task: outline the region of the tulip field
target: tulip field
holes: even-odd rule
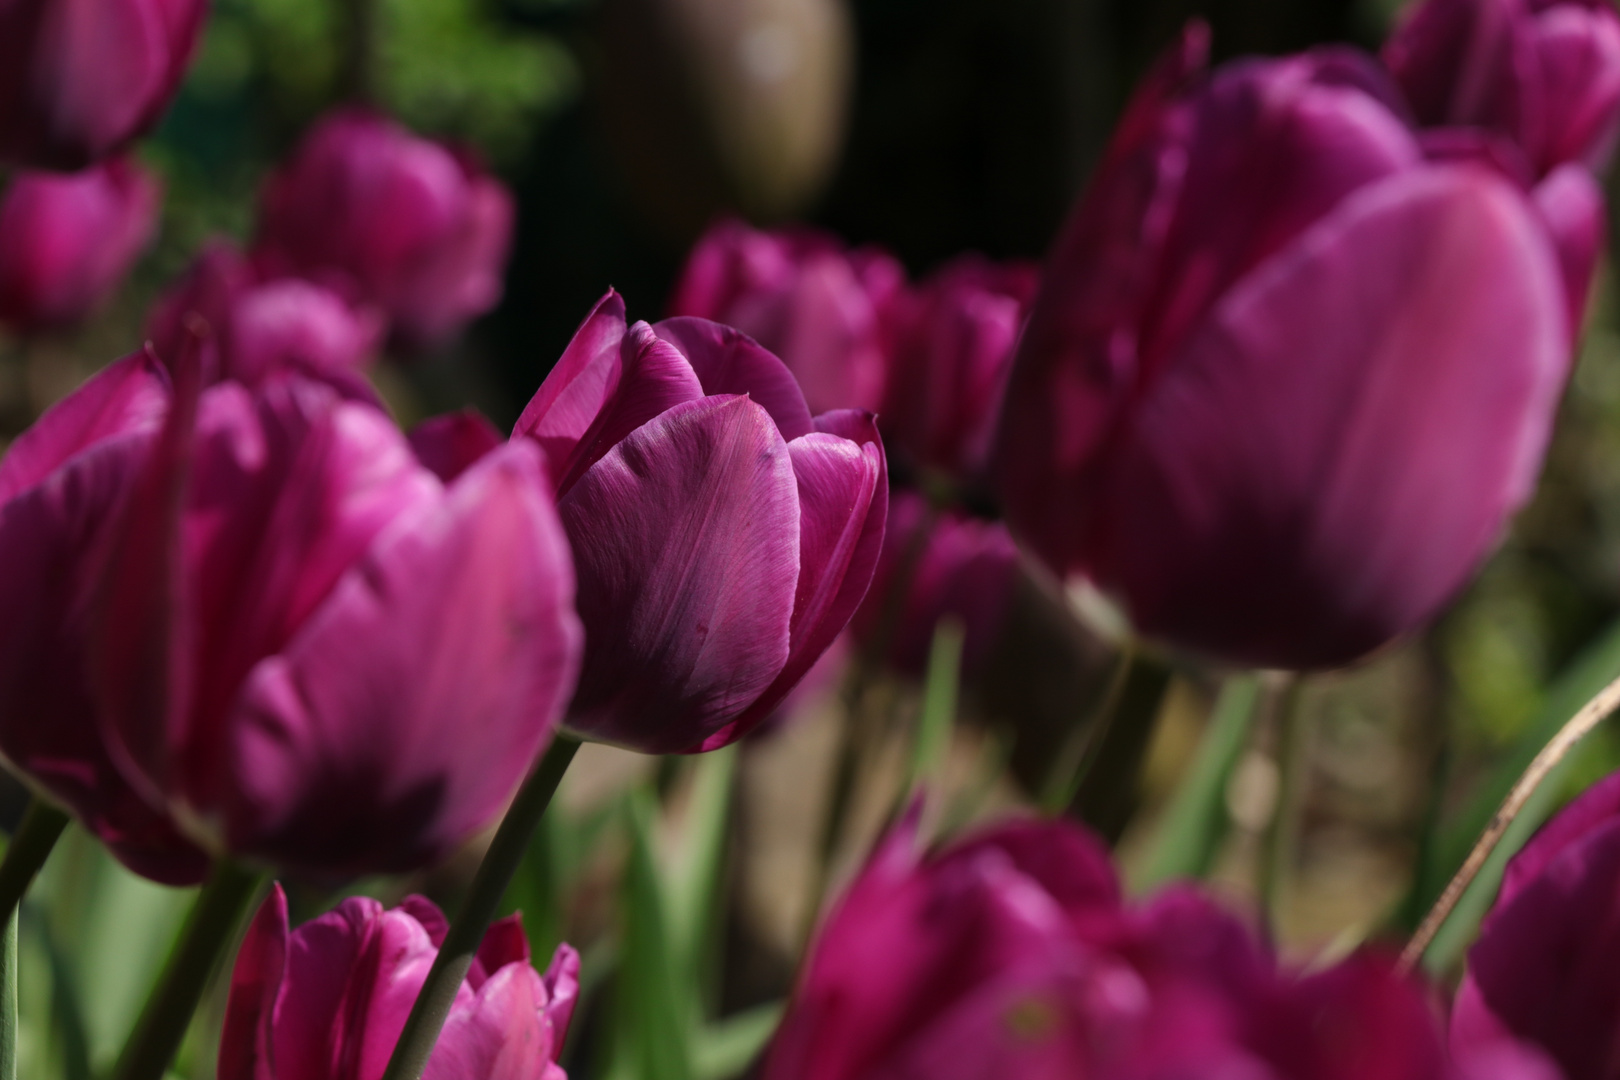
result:
[[[1620,11],[1611,0],[1001,0],[0,0],[0,1080],[1620,1080],[1620,600],[1620,300],[1611,249],[1620,112]]]

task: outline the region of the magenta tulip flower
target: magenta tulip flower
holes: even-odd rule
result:
[[[0,198],[0,322],[21,333],[67,325],[87,316],[112,296],[153,235],[161,198],[161,185],[150,173],[128,158],[117,159],[72,175],[36,172],[19,172]]]
[[[1259,1078],[1266,1080],[1442,1080],[1449,1075],[1439,1028],[1420,987],[1396,977],[1389,961],[1367,954],[1303,978],[1285,971],[1246,927],[1188,888],[1174,888],[1141,905],[1125,906],[1105,849],[1089,834],[1064,822],[1013,822],[982,831],[925,857],[919,854],[912,822],[891,833],[827,918],[812,945],[792,1001],[763,1066],[762,1080],[885,1080],[902,1077],[961,1080],[1014,1078],[1124,1080]]]
[[[78,170],[110,155],[155,125],[178,88],[198,39],[207,10],[206,0],[14,0],[0,7],[0,164]]]
[[[276,884],[251,924],[235,963],[218,1060],[218,1080],[378,1080],[447,931],[446,919],[430,901],[414,895],[388,911],[371,898],[348,898],[332,911],[290,931],[286,897]],[[578,994],[579,957],[567,943],[559,946],[545,974],[535,971],[518,915],[489,927],[426,1066],[423,1080],[567,1080],[556,1059],[565,1039]]]
[[[1036,268],[1022,263],[997,264],[976,256],[964,256],[946,265],[915,289],[904,290],[890,306],[886,318],[892,358],[880,422],[892,453],[904,454],[911,463],[968,482],[982,480],[1016,342],[1037,283]]]
[[[1246,666],[1303,668],[1345,664],[1428,619],[1464,583],[1532,490],[1570,361],[1571,331],[1559,243],[1595,252],[1590,202],[1546,209],[1482,160],[1427,161],[1416,138],[1384,103],[1377,69],[1353,52],[1327,50],[1275,61],[1248,61],[1202,76],[1204,36],[1195,30],[1139,91],[1097,176],[1053,250],[1011,374],[998,442],[998,479],[1012,530],[1059,575],[1082,574],[1119,602],[1139,632]]]
[[[329,114],[310,131],[292,157],[266,183],[255,256],[269,277],[297,276],[331,287],[350,301],[373,304],[386,312],[397,340],[411,348],[442,345],[472,319],[492,309],[499,300],[513,224],[513,202],[505,187],[464,154],[414,135],[390,119],[367,110],[350,108]]]
[[[1516,145],[1537,177],[1571,161],[1598,170],[1606,164],[1620,130],[1620,15],[1607,0],[1423,0],[1413,5],[1383,51],[1383,59],[1399,83],[1417,119],[1426,126],[1473,126],[1500,133]]]
[[[801,679],[842,630],[866,593],[881,547],[887,500],[886,462],[872,414],[850,410],[812,417],[792,376],[775,356],[729,327],[690,317],[626,326],[623,301],[612,291],[593,310],[518,422],[514,439],[537,442],[548,457],[563,524],[573,547],[587,647],[579,685],[565,723],[583,737],[654,753],[711,750],[736,739],[761,722]]]
[[[881,651],[891,665],[901,672],[920,676],[926,669],[935,631],[942,618],[957,619],[964,630],[961,670],[970,674],[981,667],[999,638],[1019,567],[1018,551],[1003,524],[975,519],[950,510],[931,511],[925,499],[912,492],[892,492],[881,557],[866,598],[851,625],[864,647]]]
[[[807,228],[763,233],[737,221],[722,221],[701,238],[692,251],[668,306],[672,315],[702,317],[737,327],[782,359],[798,381],[812,412],[851,408],[876,410],[883,401],[889,361],[882,315],[904,285],[904,271],[893,257],[873,247],[846,252],[836,238]]]
[[[149,319],[148,334],[160,358],[171,364],[180,353],[188,336],[187,318],[199,316],[209,328],[205,382],[225,378],[252,385],[289,367],[333,375],[360,369],[376,356],[386,327],[382,313],[374,308],[352,306],[329,288],[295,278],[264,281],[257,268],[225,241],[214,241],[202,252],[186,275],[159,298]]]
[[[1613,1080],[1620,1075],[1620,1031],[1614,1020],[1620,1009],[1620,778],[1620,773],[1601,781],[1557,816],[1509,863],[1497,898],[1468,957],[1468,972],[1455,1001],[1451,1032],[1453,1051],[1460,1058],[1508,1040],[1526,1043],[1555,1061],[1565,1080]]]
[[[497,814],[545,743],[573,685],[580,643],[567,546],[533,447],[503,444],[469,464],[457,424],[441,424],[419,436],[422,458],[379,408],[292,373],[251,388],[225,381],[198,395],[196,363],[183,363],[175,391],[153,359],[137,355],[114,366],[45,415],[0,461],[0,593],[0,752],[32,782],[71,809],[137,871],[163,881],[191,881],[203,868],[195,849],[271,862],[326,879],[415,868],[441,856]],[[177,847],[154,820],[172,822],[191,843]]]

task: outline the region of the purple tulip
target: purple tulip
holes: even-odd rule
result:
[[[813,412],[850,408],[876,410],[883,400],[889,362],[882,315],[904,285],[904,272],[896,260],[875,247],[846,252],[836,238],[807,228],[763,233],[737,221],[722,221],[701,238],[690,255],[669,305],[671,315],[703,317],[737,327],[781,358],[798,381]]]
[[[998,447],[998,477],[1012,530],[1059,574],[1082,573],[1119,600],[1139,631],[1243,665],[1292,668],[1341,665],[1429,618],[1465,581],[1532,490],[1570,360],[1569,297],[1555,242],[1594,244],[1576,228],[1548,228],[1569,207],[1540,208],[1513,182],[1480,161],[1427,162],[1415,137],[1385,105],[1377,69],[1356,53],[1331,49],[1277,61],[1248,61],[1202,76],[1205,36],[1195,29],[1145,83],[1050,258],[1009,382]]]
[[[1620,1075],[1620,952],[1620,790],[1620,773],[1601,781],[1557,816],[1509,863],[1495,903],[1468,958],[1468,971],[1454,1004],[1451,1038],[1457,1056],[1515,1040],[1530,1044],[1555,1060],[1566,1080],[1613,1080]]]
[[[1424,0],[1414,5],[1383,51],[1383,59],[1403,90],[1417,119],[1424,125],[1477,127],[1504,134],[1518,149],[1539,177],[1566,163],[1580,163],[1595,170],[1607,163],[1620,129],[1620,15],[1607,0]]]
[[[327,878],[414,868],[442,855],[497,814],[545,742],[573,684],[580,643],[567,547],[533,447],[500,445],[445,483],[378,408],[291,373],[251,388],[225,381],[198,395],[196,363],[182,363],[175,391],[153,359],[136,355],[114,366],[44,416],[0,461],[0,599],[0,746],[8,760],[77,814],[137,871],[162,880],[193,880],[202,867],[194,848],[174,845],[165,818],[211,855],[229,851]],[[454,426],[439,425],[416,442],[434,462],[465,460]]]
[[[892,452],[904,453],[913,463],[968,481],[982,478],[1014,348],[1037,283],[1036,267],[1022,263],[997,264],[975,256],[964,256],[946,265],[915,289],[905,290],[889,307],[886,320],[893,354],[880,422]]]
[[[1397,978],[1387,960],[1365,954],[1303,978],[1284,971],[1247,928],[1189,889],[1175,888],[1142,905],[1124,906],[1107,852],[1092,836],[1065,822],[1017,822],[992,828],[921,858],[914,825],[908,821],[891,834],[833,910],[813,943],[796,992],[764,1064],[762,1080],[991,1080],[997,1078],[1120,1080],[1442,1080],[1448,1075],[1440,1033],[1421,988]]]
[[[622,298],[611,291],[593,310],[518,422],[513,438],[540,444],[557,484],[559,512],[573,547],[587,647],[579,685],[566,724],[584,737],[654,753],[710,750],[735,740],[762,721],[799,681],[843,629],[867,590],[882,545],[888,474],[873,415],[853,410],[812,415],[783,362],[735,330],[701,319],[679,318],[627,326]]]
[[[979,520],[951,511],[932,512],[924,498],[908,491],[891,493],[882,553],[866,598],[851,625],[865,647],[880,649],[895,669],[916,676],[925,671],[936,626],[945,617],[957,618],[964,630],[961,670],[971,673],[982,667],[1000,634],[1018,570],[1020,556],[1002,524]],[[904,596],[895,595],[904,583]]]
[[[18,173],[0,200],[0,322],[22,333],[75,323],[103,304],[116,290],[152,236],[161,199],[160,182],[131,159],[117,159],[72,175],[35,172]]]
[[[448,927],[438,907],[416,895],[387,910],[370,898],[348,898],[335,909],[290,932],[286,897],[276,884],[252,923],[235,962],[218,1061],[219,1080],[379,1080]],[[565,1039],[578,994],[579,957],[568,944],[560,945],[544,975],[532,968],[527,940],[516,914],[489,927],[426,1066],[423,1080],[567,1080],[555,1060]]]
[[[493,308],[502,294],[502,278],[513,227],[513,204],[505,187],[464,154],[414,135],[383,115],[347,107],[318,122],[292,156],[266,184],[255,256],[270,277],[297,276],[331,287],[352,302],[373,304],[387,312],[397,340],[413,348],[444,344],[469,321]]]
[[[154,126],[178,88],[198,39],[207,10],[206,0],[16,0],[0,6],[0,164],[78,170],[109,155]]]
[[[149,319],[148,334],[160,358],[171,364],[185,346],[188,316],[199,316],[210,327],[205,382],[228,379],[252,385],[289,367],[320,373],[343,373],[361,368],[375,356],[385,329],[381,313],[369,307],[355,308],[328,288],[295,278],[264,281],[256,268],[227,242],[215,241],[202,252],[186,275],[159,298]]]

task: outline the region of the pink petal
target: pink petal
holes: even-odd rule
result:
[[[556,1051],[555,1036],[544,1012],[545,989],[539,976],[527,963],[507,965],[491,975],[473,998],[453,1008],[424,1071],[424,1080],[541,1080]]]
[[[448,484],[483,457],[501,444],[502,439],[488,419],[472,408],[430,419],[418,425],[409,433],[408,441],[419,462]]]
[[[651,327],[659,337],[676,345],[689,361],[706,396],[747,394],[771,415],[784,439],[790,441],[815,430],[800,387],[781,360],[738,330],[704,319],[675,316]]]
[[[780,673],[789,656],[790,625],[800,562],[800,517],[793,463],[787,447],[765,409],[742,397],[712,397],[679,405],[634,431],[586,473],[558,506],[575,552],[579,578],[579,609],[590,644],[568,725],[583,735],[652,753],[692,749],[752,705]]]
[[[571,459],[575,449],[618,386],[620,374],[620,346],[626,331],[624,302],[616,292],[609,290],[585,319],[568,346],[518,420],[513,433],[535,439],[555,468]]]
[[[279,883],[275,883],[257,912],[237,952],[232,973],[216,1071],[218,1080],[268,1080],[276,1075],[271,1049],[276,1006],[286,975],[289,928],[287,899]],[[288,1080],[293,1080],[291,1072],[282,1074]]]
[[[1558,256],[1567,298],[1568,325],[1572,335],[1578,335],[1583,328],[1585,311],[1596,266],[1604,248],[1607,232],[1607,214],[1602,192],[1589,172],[1581,165],[1566,165],[1556,169],[1533,190],[1532,199],[1547,228]]]

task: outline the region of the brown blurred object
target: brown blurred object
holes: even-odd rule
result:
[[[737,211],[757,222],[780,221],[803,211],[829,178],[843,139],[852,75],[852,30],[845,0],[603,0],[599,24],[599,106],[610,146],[622,177],[639,207],[670,242],[686,245],[721,211]]]

